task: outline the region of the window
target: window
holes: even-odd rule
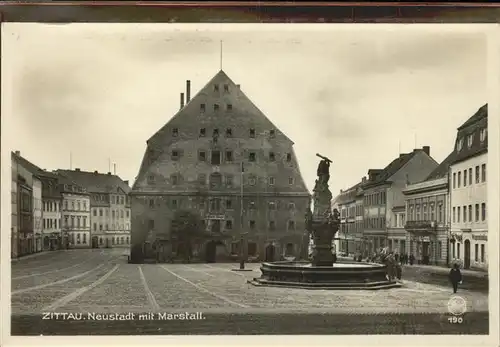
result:
[[[456,186],[456,173],[453,173],[453,187],[455,190]]]
[[[150,208],[154,208],[154,199],[150,199],[149,202],[149,206]],[[113,212],[113,219],[114,217],[114,210]]]
[[[461,172],[458,172],[457,179],[458,177],[457,182],[457,188],[460,188],[461,186]]]
[[[467,220],[467,206],[463,206],[463,222],[466,222]]]
[[[103,225],[101,224],[99,224],[99,230],[102,231],[103,229]]]
[[[115,212],[113,209],[112,214],[112,218],[115,219]],[[154,202],[153,205],[154,207]],[[150,203],[150,205],[151,205],[151,204]]]
[[[93,211],[93,216],[97,216],[97,211],[95,208]]]
[[[269,185],[275,185],[275,178],[273,177],[269,177]]]
[[[93,230],[96,231],[97,231],[97,223],[94,223],[93,226]]]
[[[477,244],[475,244],[475,261],[478,262],[479,258],[479,245]]]
[[[206,135],[206,128],[200,128],[199,135],[199,137],[205,137]]]
[[[173,127],[172,132],[173,137],[178,137],[178,128],[174,128]]]
[[[291,153],[287,153],[286,160],[287,162],[291,162],[292,158],[292,157]]]
[[[225,223],[225,229],[231,230],[233,227],[233,225],[232,220],[226,220]]]
[[[172,150],[171,155],[172,160],[178,160],[179,158],[179,151],[177,150]]]
[[[288,230],[295,230],[295,221],[291,220],[289,221],[288,222]]]
[[[225,161],[228,162],[232,162],[233,160],[233,152],[228,150],[228,151],[225,152]]]
[[[149,221],[148,225],[150,230],[153,230],[154,228],[154,220],[149,220]]]
[[[256,224],[255,220],[250,220],[249,223],[250,230],[251,228],[252,230],[255,229],[256,225]]]
[[[256,182],[256,178],[252,176],[253,177],[249,177],[248,183],[250,184],[248,185],[255,186]]]
[[[233,176],[231,175],[226,175],[225,178],[226,182],[226,186],[228,187],[232,187],[233,185]]]
[[[467,144],[469,148],[472,146],[473,142],[474,134],[470,134],[469,136],[468,134],[467,140]]]
[[[480,130],[480,141],[483,142],[484,142],[486,138],[487,130],[488,129],[484,128]]]
[[[268,205],[269,210],[275,210],[277,209],[276,204],[275,202],[269,202]]]
[[[486,164],[482,164],[481,168],[482,174],[482,182],[485,182],[486,180]]]
[[[126,218],[129,218],[129,212],[127,209],[126,214]]]
[[[472,217],[473,219],[472,214],[472,205],[469,205],[468,208],[469,209],[468,212],[468,218],[469,222],[472,222],[473,221]]]
[[[276,228],[276,222],[274,221],[269,221],[268,224],[268,229],[271,230],[275,230]]]
[[[442,203],[439,203],[438,208],[438,220],[439,222],[443,222],[443,207]]]
[[[221,161],[221,158],[220,151],[212,151],[211,156],[211,164],[214,165],[220,165]]]
[[[249,155],[249,161],[251,162],[255,162],[256,160],[256,153],[254,152],[250,152]]]
[[[464,170],[463,172],[464,176],[463,179],[464,177],[464,187],[468,186],[467,185],[467,170]]]
[[[231,128],[227,128],[225,133],[226,135],[226,137],[232,137],[232,130]]]
[[[101,216],[102,218],[103,214],[103,210],[101,209],[99,209],[99,216]]]
[[[419,221],[420,219],[420,205],[417,205],[416,208],[416,220]]]
[[[204,151],[199,151],[198,154],[198,160],[201,161],[206,161],[206,152]]]
[[[232,108],[232,104],[227,104],[226,107],[227,112],[228,111],[232,111],[233,107]]]
[[[211,174],[209,179],[210,181],[210,187],[211,189],[215,189],[220,187],[222,183],[222,176],[221,174],[216,172]]]
[[[218,84],[214,84],[214,91],[217,92],[219,91],[219,85]]]
[[[485,221],[486,219],[486,204],[484,203],[481,204],[482,217],[482,221]]]
[[[473,183],[473,181],[472,168],[469,168],[469,185],[472,185]]]
[[[107,224],[105,224],[105,230],[109,230],[109,225]]]
[[[204,174],[199,174],[198,177],[198,183],[201,185],[205,185],[206,183],[206,175]]]
[[[200,103],[200,110],[201,112],[205,112],[206,108],[206,106],[203,102],[201,105]]]
[[[230,209],[228,210],[232,209],[232,200],[230,199],[226,199],[225,203],[226,207],[226,209]]]
[[[289,185],[293,185],[294,183],[294,178],[293,177],[289,177],[288,180]]]
[[[270,130],[269,135],[272,139],[273,138],[275,137],[275,130]]]
[[[213,129],[213,135],[211,135],[215,138],[217,138],[219,134],[219,129]]]
[[[483,244],[481,244],[481,262],[484,263],[485,261],[485,245]]]
[[[172,199],[171,201],[171,205],[172,209],[177,209],[178,205],[178,200],[176,199]]]
[[[457,208],[457,223],[460,223],[461,217],[461,209],[459,205]]]
[[[269,152],[269,160],[270,162],[274,162],[275,160],[275,153],[273,152]]]
[[[435,207],[433,203],[431,203],[430,208],[430,220],[433,221],[435,220]]]
[[[219,105],[218,104],[214,104],[213,107],[214,111],[218,111],[219,109]]]
[[[172,174],[170,178],[171,180],[172,185],[177,185],[179,182],[179,178],[178,174]]]
[[[463,148],[463,138],[460,138],[457,142],[457,150],[458,152],[462,150],[461,149]]]
[[[295,208],[295,203],[291,202],[289,203],[288,204],[288,209],[290,210],[294,210]]]
[[[224,84],[224,92],[229,92],[229,85],[228,84]]]
[[[479,220],[480,211],[479,208],[479,204],[475,204],[475,221],[478,222]]]
[[[479,183],[480,181],[480,170],[479,166],[476,166],[475,169],[475,183]]]
[[[423,207],[423,220],[427,220],[427,204],[424,204]]]
[[[249,133],[250,138],[255,138],[255,129],[251,129],[250,128]]]

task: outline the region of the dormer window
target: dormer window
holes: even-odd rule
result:
[[[201,137],[205,137],[206,135],[206,130],[205,128],[201,128],[200,131],[199,136]]]
[[[269,160],[270,162],[274,162],[275,160],[275,153],[273,152],[269,152]]]
[[[468,134],[467,140],[467,144],[469,148],[472,146],[473,142],[474,134],[470,134],[469,136]]]
[[[178,128],[174,128],[173,127],[172,132],[173,137],[177,137],[178,135]]]
[[[487,130],[488,129],[484,128],[480,130],[480,141],[483,142],[484,142],[486,138]]]
[[[249,155],[249,161],[251,162],[255,162],[256,160],[256,153],[254,152],[250,152]]]
[[[232,104],[227,104],[226,107],[227,107],[227,111],[232,111],[233,107]]]
[[[179,156],[179,151],[177,150],[172,150],[171,155],[172,160],[178,160],[180,155]]]
[[[214,84],[214,91],[217,92],[219,91],[219,85],[218,84]]]
[[[228,84],[224,84],[224,92],[228,93],[229,91],[229,85]]]
[[[218,111],[219,109],[219,105],[217,104],[215,104],[213,105],[214,111]]]
[[[270,130],[269,134],[270,138],[274,138],[275,136],[275,130]]]
[[[250,128],[249,133],[250,138],[255,138],[255,129],[251,129]]]
[[[463,147],[463,138],[460,138],[457,143],[457,151],[461,151]]]
[[[232,137],[232,130],[231,128],[227,128],[226,131],[226,137]]]
[[[286,160],[287,162],[291,162],[292,158],[292,157],[291,153],[287,153]]]
[[[206,108],[206,106],[203,102],[201,105],[200,103],[200,110],[201,112],[205,112]]]

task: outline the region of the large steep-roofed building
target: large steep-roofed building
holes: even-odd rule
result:
[[[141,245],[146,253],[154,240],[170,241],[170,221],[175,210],[187,209],[199,214],[211,236],[208,245],[228,254],[238,255],[240,248],[240,236],[242,232],[247,233],[247,255],[264,259],[276,259],[283,255],[297,255],[304,230],[304,214],[311,198],[300,172],[292,141],[283,133],[263,114],[231,79],[221,70],[191,99],[191,81],[186,82],[186,103],[184,103],[184,93],[181,94],[181,108],[176,115],[147,141],[147,148],[131,193],[132,215],[132,246]],[[197,252],[208,257],[213,251],[202,245]]]

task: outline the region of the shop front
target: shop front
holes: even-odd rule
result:
[[[414,260],[416,264],[428,265],[435,264],[441,259],[437,234],[437,229],[435,223],[430,221],[408,221],[405,226],[407,233],[407,246],[409,256],[413,255]]]

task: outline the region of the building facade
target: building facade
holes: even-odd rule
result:
[[[488,141],[487,130],[488,124],[487,120],[488,114],[487,105],[484,105],[470,118],[464,124],[458,128],[455,146],[456,157],[451,166],[449,175],[451,215],[451,227],[450,248],[453,258],[461,261],[464,268],[480,268],[487,269],[488,265],[487,243],[488,239],[487,192],[487,145]]]
[[[425,146],[421,149],[415,149],[409,153],[402,154],[383,169],[372,169],[368,171],[368,179],[362,186],[364,193],[364,236],[366,244],[365,249],[367,254],[372,254],[384,247],[388,247],[402,251],[403,246],[406,242],[406,236],[403,228],[393,226],[397,217],[401,218],[401,213],[405,208],[405,197],[402,191],[409,184],[424,180],[439,164],[430,156],[430,146]]]
[[[147,149],[131,193],[132,207],[132,246],[143,247],[143,254],[148,253],[152,240],[161,240],[166,243],[170,242],[171,252],[176,253],[176,245],[170,238],[170,225],[174,213],[179,210],[190,210],[201,218],[209,235],[208,240],[199,246],[195,251],[200,257],[215,258],[217,254],[235,258],[242,250],[250,257],[269,260],[299,256],[305,228],[304,215],[310,203],[310,195],[302,178],[291,140],[276,127],[244,94],[239,86],[235,83],[221,70],[191,99],[191,81],[186,82],[186,104],[181,94],[181,109],[169,122],[147,141]]]
[[[361,182],[346,190],[341,190],[339,195],[336,199],[337,208],[340,214],[340,227],[337,236],[339,247],[338,252],[343,255],[356,254],[363,254],[363,233],[364,229],[363,222],[363,191],[360,186],[366,181],[364,177]]]
[[[89,195],[89,226],[91,231],[90,244],[91,248],[102,248],[129,247],[130,243],[131,217],[130,202],[128,181],[124,181],[118,176],[111,174],[111,172],[105,173],[82,171],[79,167],[74,170],[57,170],[57,172],[69,178],[80,186],[84,188]]]
[[[18,166],[17,161],[14,155],[15,154],[11,154],[11,258],[13,259],[18,257],[18,245],[19,241],[18,234],[18,197]]]
[[[42,252],[43,224],[43,220],[42,187],[42,181],[37,175],[33,175],[33,185],[32,190],[33,194],[32,196],[33,200],[32,204],[33,212],[33,226],[34,242],[35,252]]]
[[[57,176],[56,174],[45,172],[39,175],[42,182],[43,219],[43,237],[42,246],[45,251],[56,250],[63,248],[67,243],[63,242],[62,225],[62,196],[59,187]]]

